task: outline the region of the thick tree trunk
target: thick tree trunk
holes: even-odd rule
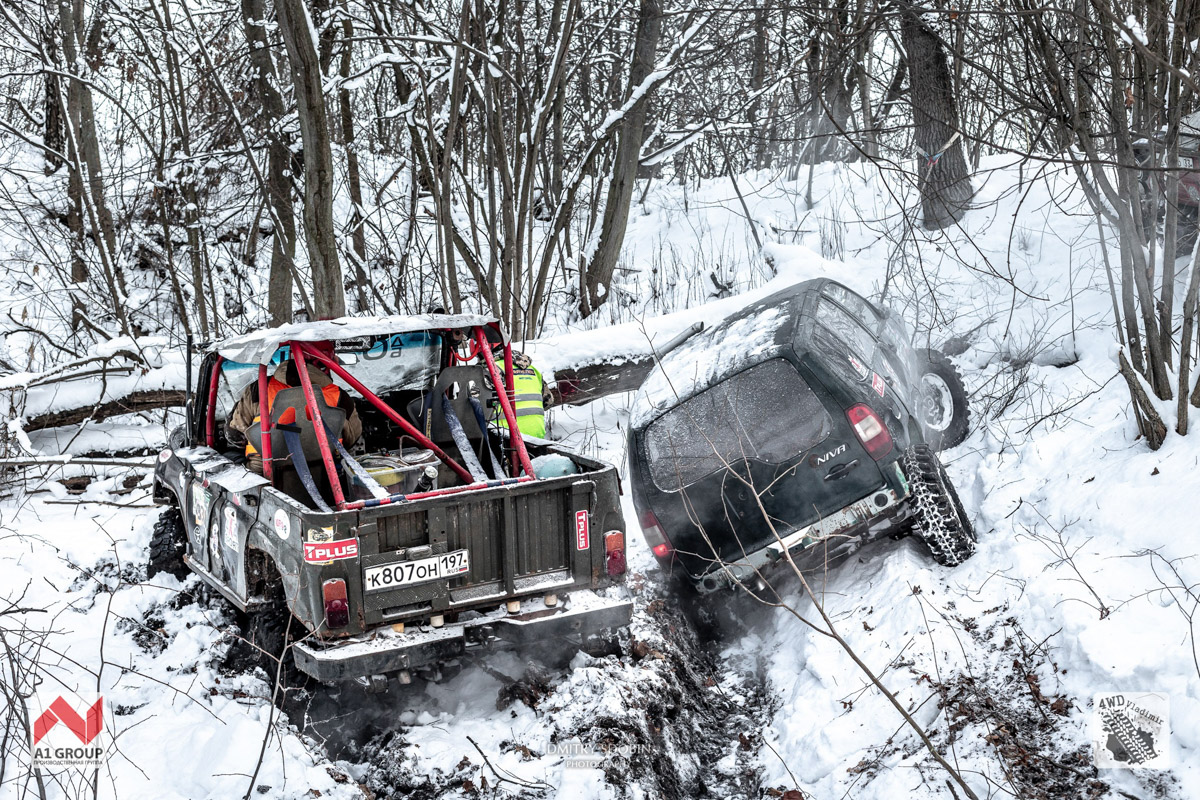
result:
[[[582,315],[586,317],[595,311],[607,298],[624,239],[646,125],[648,98],[644,94],[625,116],[618,139],[603,219],[596,248],[586,269],[583,295],[580,299]],[[653,70],[662,28],[662,7],[659,0],[641,0],[632,61],[625,98],[631,97]]]
[[[272,256],[268,287],[268,308],[271,325],[291,323],[293,314],[292,299],[296,228],[289,171],[291,154],[289,144],[279,124],[284,112],[283,100],[277,87],[277,74],[267,39],[264,0],[242,0],[243,26],[254,74],[253,89],[261,109],[262,126],[268,139],[267,202],[271,210],[272,230]]]
[[[953,79],[941,41],[911,8],[905,8],[901,15],[901,33],[908,67],[918,161],[918,184],[922,201],[923,222],[927,229],[940,229],[953,225],[962,218],[973,195],[963,149],[957,105],[953,90]]]
[[[337,236],[333,221],[333,163],[320,64],[313,36],[313,26],[303,0],[276,0],[276,10],[291,66],[304,154],[304,172],[305,178],[303,216],[314,294],[314,311],[320,319],[344,316],[346,312],[344,290],[337,250]]]

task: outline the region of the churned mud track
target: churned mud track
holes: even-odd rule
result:
[[[219,676],[216,688],[248,703],[276,701],[276,723],[292,726],[332,763],[326,766],[336,780],[358,784],[365,797],[381,798],[492,796],[551,797],[564,781],[606,782],[616,797],[632,797],[637,786],[645,796],[668,799],[763,797],[758,761],[762,731],[774,710],[753,656],[725,657],[727,642],[695,596],[670,592],[659,579],[630,575],[627,587],[637,603],[633,623],[604,654],[585,655],[572,651],[481,654],[446,672],[442,683],[421,681],[404,686],[391,679],[386,693],[371,695],[353,682],[329,688],[309,679],[286,661],[277,692],[274,670],[243,641],[245,618],[201,585],[180,593],[174,602],[150,607],[135,626],[138,643],[153,657],[169,642],[170,618],[199,611],[204,623],[224,633],[207,658]],[[594,757],[589,771],[568,764],[569,753],[583,751]],[[452,745],[453,755],[439,754],[429,742],[435,731]],[[754,620],[726,622],[729,640],[736,639]],[[505,770],[499,763],[505,759],[519,768]]]
[[[693,611],[706,608],[696,597],[668,592],[660,585],[647,583],[646,601],[633,625],[622,661],[647,674],[642,681],[629,684],[628,713],[607,715],[568,731],[569,735],[599,743],[631,744],[628,765],[616,760],[604,768],[610,784],[627,785],[632,777],[653,795],[665,798],[760,798],[760,776],[756,764],[762,730],[772,710],[755,665],[735,670],[722,656],[723,638],[706,614]]]
[[[620,796],[632,796],[635,784],[648,796],[664,798],[761,798],[757,755],[761,744],[760,733],[772,710],[753,669],[737,672],[721,659],[722,640],[683,609],[696,598],[676,597],[656,581],[634,575],[629,580],[638,604],[633,624],[606,656],[547,657],[531,662],[528,652],[510,660],[482,658],[467,664],[456,682],[464,686],[484,672],[493,677],[494,706],[503,718],[531,709],[546,734],[539,743],[517,736],[500,742],[498,754],[462,741],[463,758],[450,768],[434,764],[420,744],[421,727],[396,722],[396,709],[419,709],[422,693],[438,693],[436,685],[415,683],[373,698],[352,687],[325,693],[311,692],[295,695],[306,707],[292,711],[293,724],[306,724],[314,738],[323,739],[330,756],[361,765],[361,785],[375,797],[459,797],[463,791],[488,796],[502,782],[507,796],[550,797],[572,769],[563,753],[585,752],[594,756],[594,769],[585,780],[603,779]],[[492,765],[503,755],[516,756],[529,767],[519,775]],[[473,719],[457,718],[447,723],[464,738],[471,734]]]

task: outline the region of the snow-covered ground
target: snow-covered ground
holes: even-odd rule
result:
[[[978,204],[958,232],[937,240],[905,227],[896,205],[916,199],[863,166],[822,166],[814,182],[814,208],[805,210],[803,181],[791,185],[766,174],[741,178],[764,259],[729,182],[653,187],[631,224],[614,303],[581,331],[561,330],[530,347],[540,365],[564,368],[586,353],[629,354],[698,320],[712,321],[782,285],[825,274],[900,309],[921,335],[938,345],[952,339],[975,409],[969,440],[943,456],[980,535],[978,555],[954,571],[934,566],[914,540],[880,542],[830,572],[816,588],[839,631],[916,719],[979,797],[1199,797],[1200,667],[1191,633],[1200,572],[1194,558],[1200,439],[1175,437],[1153,454],[1137,438],[1127,393],[1116,372],[1111,306],[1096,227],[1062,176],[1029,181],[1014,168],[990,161],[977,176]],[[347,689],[333,704],[365,729],[355,746],[330,748],[299,730],[307,721],[273,715],[266,680],[221,669],[232,614],[193,579],[145,581],[141,566],[157,511],[146,509],[148,488],[115,469],[89,485],[80,505],[54,480],[0,505],[0,621],[9,672],[35,661],[43,684],[104,696],[118,749],[99,772],[98,796],[128,798],[438,796],[524,795],[569,798],[748,797],[833,798],[962,797],[894,709],[835,642],[803,623],[814,614],[797,583],[785,592],[793,610],[739,607],[721,638],[711,642],[664,588],[645,544],[631,535],[629,592],[639,607],[621,656],[576,656],[568,669],[543,673],[515,655],[490,660],[440,684],[416,684],[370,700]],[[1093,695],[1111,690],[1170,694],[1170,770],[1093,770],[1089,742]],[[620,396],[552,413],[556,435],[625,469],[624,432],[633,398]],[[38,796],[22,771],[26,747],[6,744],[0,796]],[[48,796],[84,794],[72,783],[46,777]],[[112,420],[112,434],[137,442],[137,420]],[[103,427],[70,444],[74,453],[91,450]],[[32,443],[51,452],[64,442],[45,433]],[[144,423],[146,441],[161,441],[162,427]]]

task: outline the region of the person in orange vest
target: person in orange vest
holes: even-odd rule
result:
[[[231,444],[245,448],[248,469],[262,475],[262,457],[256,444],[259,440],[260,424],[260,410],[258,381],[254,380],[246,387],[234,408],[226,425],[226,437]],[[362,425],[352,398],[342,391],[316,363],[310,360],[305,365],[319,403],[331,409],[341,409],[344,413],[344,421],[341,427],[341,439],[344,446],[351,447],[362,434]],[[271,414],[276,399],[281,392],[302,387],[296,363],[289,358],[279,365],[268,382],[267,393],[267,413]],[[272,462],[285,458],[286,453],[272,453]],[[280,422],[296,422],[294,415]],[[298,405],[303,406],[303,399],[292,398],[299,401]]]

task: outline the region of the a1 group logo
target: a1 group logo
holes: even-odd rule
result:
[[[34,767],[74,766],[81,767],[95,767],[103,763],[107,753],[108,738],[104,731],[103,698],[99,696],[81,697],[67,690],[57,694],[47,691],[36,693],[31,700],[30,710],[33,723],[31,733],[31,752]]]

